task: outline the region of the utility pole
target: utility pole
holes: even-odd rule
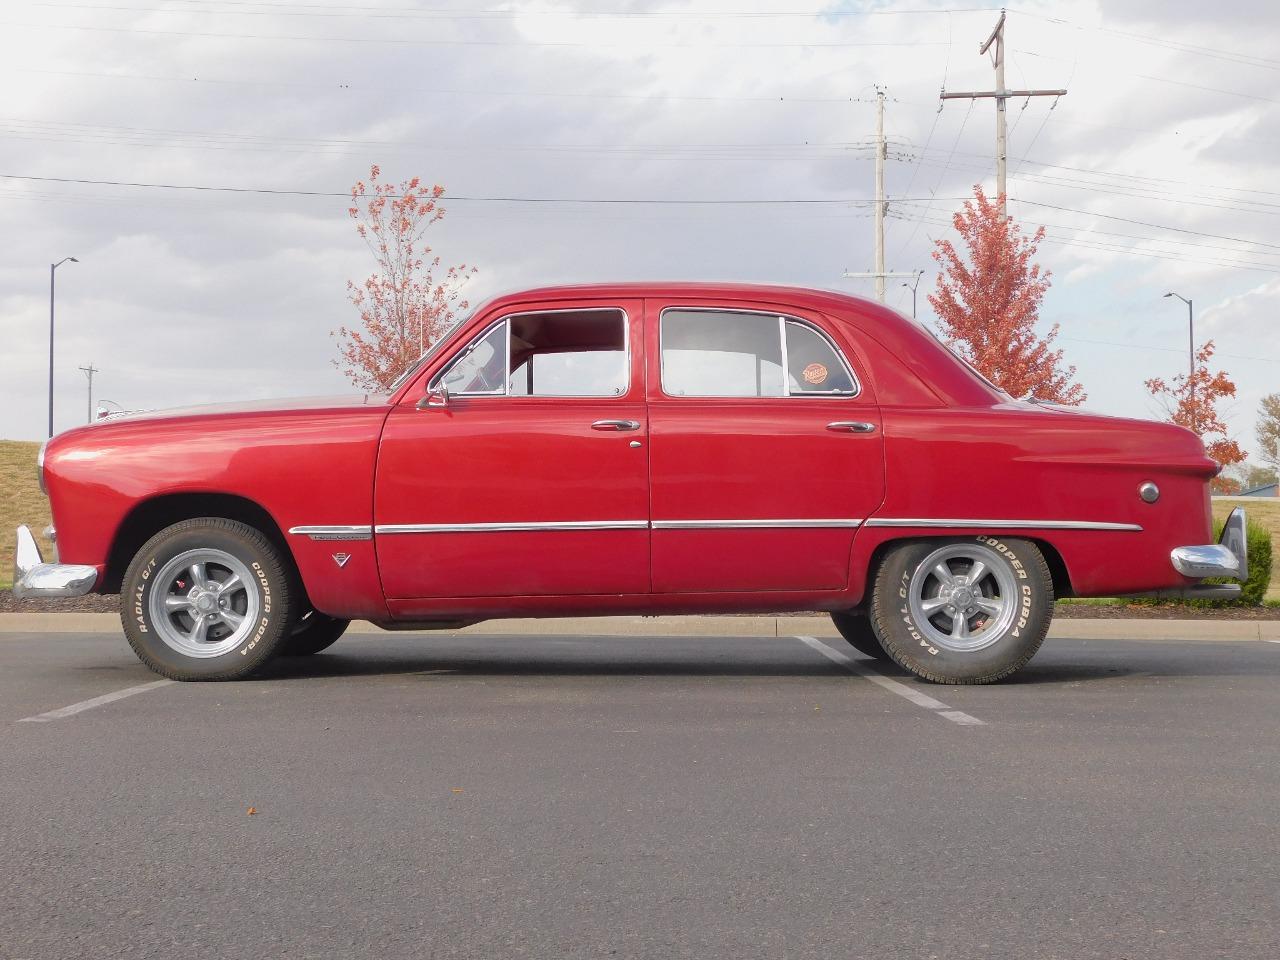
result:
[[[887,144],[884,133],[884,116],[885,94],[884,88],[876,85],[877,113],[875,168],[874,232],[875,250],[874,270],[857,272],[844,271],[843,278],[874,278],[876,298],[881,303],[885,303],[886,291],[885,282],[887,278],[906,277],[918,277],[919,271],[913,271],[908,273],[887,271],[885,267],[885,247],[884,226],[887,209],[884,181],[884,164],[887,157]]]
[[[94,367],[91,360],[90,366],[86,367],[82,366],[77,368],[86,373],[88,384],[87,423],[93,423],[93,377],[96,372],[101,372],[98,368]]]
[[[1006,11],[1002,10],[997,24],[988,38],[980,47],[980,55],[987,54],[990,49],[995,73],[995,89],[990,91],[947,93],[944,88],[940,99],[969,99],[990,98],[996,101],[996,140],[997,186],[999,210],[1002,219],[1007,218],[1007,158],[1006,101],[1011,98],[1046,96],[1062,97],[1068,93],[1067,89],[1010,90],[1005,87],[1005,64],[1004,60]]]

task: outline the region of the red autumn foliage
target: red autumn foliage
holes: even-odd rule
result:
[[[983,375],[1014,397],[1074,406],[1087,399],[1082,385],[1073,382],[1076,367],[1062,367],[1063,351],[1051,349],[1060,329],[1056,323],[1043,339],[1035,331],[1040,306],[1052,275],[1033,261],[1045,229],[1039,228],[1032,237],[1025,236],[1012,218],[1001,218],[997,201],[987,198],[980,186],[975,186],[975,198],[954,215],[953,224],[967,250],[968,264],[949,240],[937,240],[933,258],[942,267],[935,292],[927,298],[940,320],[944,337]]]
[[[1160,378],[1147,379],[1145,386],[1164,408],[1168,421],[1190,430],[1202,438],[1207,454],[1223,467],[1243,462],[1248,456],[1227,433],[1227,426],[1218,413],[1217,407],[1220,400],[1236,396],[1236,386],[1225,371],[1210,371],[1208,364],[1216,349],[1211,339],[1196,351],[1194,372],[1174,377],[1172,383]],[[1239,483],[1220,475],[1213,480],[1214,493],[1239,492]]]
[[[359,181],[352,187],[349,214],[357,223],[357,232],[373,254],[379,268],[362,283],[348,282],[348,297],[360,313],[362,329],[339,328],[333,335],[338,339],[339,360],[333,361],[356,386],[372,392],[384,391],[454,324],[457,312],[466,310],[470,304],[460,296],[463,285],[477,270],[464,264],[441,269],[441,258],[422,240],[427,229],[444,218],[445,210],[437,202],[445,190],[440,184],[428,187],[416,176],[398,185],[379,181],[380,167],[373,164],[368,181]]]

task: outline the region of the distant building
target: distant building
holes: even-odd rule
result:
[[[1280,497],[1280,483],[1271,483],[1244,491],[1237,496],[1245,497]]]

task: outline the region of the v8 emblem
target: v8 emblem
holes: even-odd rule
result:
[[[350,559],[351,555],[347,553],[337,553],[332,555],[332,558],[340,568],[344,567]]]

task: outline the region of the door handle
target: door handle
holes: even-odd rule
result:
[[[826,429],[830,431],[839,432],[845,432],[862,434],[873,433],[876,429],[876,425],[870,422],[854,421],[838,421],[827,424]]]
[[[630,420],[599,420],[591,423],[591,428],[595,430],[606,431],[631,431],[638,430],[641,425],[638,421]]]

